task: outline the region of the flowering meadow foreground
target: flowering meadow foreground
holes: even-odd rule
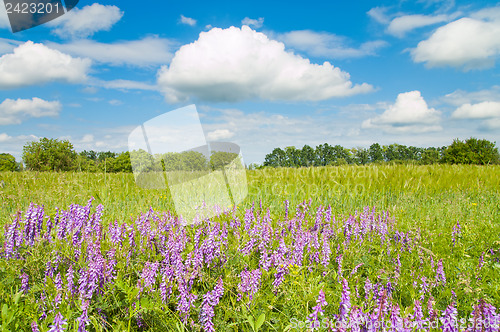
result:
[[[313,206],[312,200],[291,208],[286,200],[281,216],[272,217],[269,209],[258,203],[245,210],[234,209],[196,225],[183,226],[183,222],[170,214],[150,210],[128,221],[105,223],[106,206],[93,206],[91,198],[85,206],[74,204],[49,216],[43,206],[31,205],[5,225],[1,245],[1,276],[8,294],[1,309],[2,331],[176,331],[288,331],[314,329],[340,331],[499,331],[498,272],[500,249],[488,248],[477,257],[472,268],[462,269],[460,257],[466,256],[467,246],[462,240],[467,230],[458,220],[455,227],[437,236],[448,238],[447,255],[440,256],[428,249],[429,238],[422,236],[421,229],[399,229],[397,221],[386,212],[370,208],[342,216],[333,216],[331,206]]]

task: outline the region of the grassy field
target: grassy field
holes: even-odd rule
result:
[[[265,330],[282,330],[308,327],[294,322],[306,321],[309,314],[318,308],[320,291],[326,293],[325,317],[334,317],[345,302],[346,282],[350,288],[349,318],[352,322],[356,308],[366,313],[383,309],[380,302],[387,298],[401,310],[401,319],[413,317],[417,298],[426,306],[431,301],[440,314],[451,305],[458,310],[458,316],[469,318],[474,305],[483,300],[495,307],[500,308],[500,166],[413,165],[347,166],[289,169],[266,169],[247,172],[249,195],[233,212],[213,221],[231,228],[225,244],[220,233],[220,245],[227,251],[225,260],[219,260],[215,267],[202,266],[191,291],[197,294],[197,299],[190,314],[184,320],[177,303],[182,297],[172,298],[167,310],[161,306],[159,294],[153,292],[136,301],[127,295],[135,286],[141,295],[141,275],[158,256],[147,252],[136,256],[133,265],[125,264],[127,253],[117,257],[118,265],[113,288],[94,293],[87,313],[90,320],[88,329],[133,330],[149,329],[161,331],[167,329],[210,330],[203,324],[203,296],[211,291],[219,278],[224,281],[224,293],[215,309],[215,330]],[[22,172],[18,173],[0,173],[4,186],[0,190],[0,220],[3,225],[13,224],[17,211],[26,211],[30,203],[44,206],[45,214],[54,217],[57,208],[66,210],[72,204],[85,206],[90,198],[94,197],[92,213],[98,204],[103,204],[102,227],[105,231],[112,222],[131,224],[151,208],[160,214],[173,208],[168,191],[143,190],[135,186],[133,174],[53,173]],[[69,299],[46,311],[47,318],[40,319],[42,286],[38,285],[13,302],[21,287],[21,271],[28,273],[34,285],[47,280],[47,271],[43,271],[44,260],[50,260],[51,254],[46,247],[70,255],[64,239],[60,237],[51,245],[36,239],[33,249],[20,245],[17,259],[3,256],[0,273],[2,285],[0,305],[13,308],[12,319],[8,321],[10,311],[2,312],[2,326],[14,331],[16,319],[27,315],[45,331],[52,323],[58,309],[68,321],[70,331],[77,330],[76,318],[83,314],[78,301]],[[329,250],[333,253],[328,265],[313,263],[314,245],[310,242],[302,260],[298,260],[290,253],[285,263],[264,269],[257,249],[244,250],[260,227],[229,226],[236,219],[242,222],[249,210],[256,214],[253,223],[258,224],[269,209],[270,224],[275,231],[285,224],[285,200],[290,204],[290,220],[294,216],[314,236],[325,238],[325,226],[312,231],[319,206],[326,224],[325,211],[329,205],[337,223],[330,237]],[[365,218],[372,218],[365,207],[388,214],[389,240],[371,228],[367,235],[351,239],[349,234]],[[248,304],[237,300],[245,269],[261,272],[260,290]],[[367,277],[375,284],[391,283],[390,293],[369,295],[362,287]],[[298,239],[290,223],[291,232],[282,238],[290,248],[297,245]],[[442,260],[447,283],[435,282],[437,265]],[[412,249],[405,248],[399,236],[409,234]],[[278,291],[273,286],[281,271],[285,278]],[[276,251],[280,244],[277,236],[269,245],[269,252]],[[425,283],[422,279],[434,281],[430,290],[419,293]],[[7,243],[6,226],[0,237],[4,252]],[[183,294],[178,280],[172,284],[174,294]],[[51,297],[63,291],[50,283]],[[183,258],[190,252],[196,254],[196,247],[187,245]],[[108,239],[102,238],[104,248],[113,248]],[[377,315],[390,317],[395,312],[394,307],[386,313]],[[210,227],[203,231],[202,240],[212,232]],[[311,206],[302,204],[296,215],[296,206],[310,200]],[[67,274],[67,267],[61,265],[58,272]],[[196,229],[190,228],[188,236],[194,237]],[[85,258],[80,258],[75,264],[85,264]],[[134,310],[136,303],[141,303],[141,310]],[[309,211],[302,216],[300,209]],[[337,319],[342,320],[342,309]],[[348,221],[354,215],[357,221]],[[129,311],[120,310],[124,305]]]

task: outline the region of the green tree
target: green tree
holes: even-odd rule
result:
[[[463,142],[456,138],[453,143],[445,149],[443,157],[443,161],[447,163],[458,164],[475,164],[482,165],[499,163],[500,159],[498,148],[495,147],[495,143],[482,139],[473,138],[471,137]]]
[[[17,164],[14,156],[10,154],[4,153],[0,153],[0,171],[14,171],[18,170],[18,164]]]
[[[286,158],[285,164],[282,166],[291,167],[298,167],[300,166],[301,154],[301,150],[299,150],[293,146],[290,146],[285,148],[285,152]]]
[[[326,143],[323,144],[316,147],[315,152],[316,158],[315,165],[321,166],[325,166],[330,164],[334,162],[335,160],[335,152],[332,146]]]
[[[349,150],[339,145],[336,145],[332,148],[333,152],[333,162],[337,162],[337,160],[342,159],[344,160],[339,163],[342,164],[349,164],[353,162],[352,157]]]
[[[231,163],[238,155],[237,153],[226,152],[222,151],[213,151],[210,158],[210,164],[213,170],[214,169],[221,169],[225,166]],[[200,152],[199,155],[203,156]],[[200,163],[199,167],[202,166]]]
[[[116,172],[132,172],[132,167],[131,163],[130,154],[128,151],[120,153],[115,159],[114,157],[113,171]]]
[[[374,143],[369,147],[369,151],[370,161],[373,162],[380,162],[384,161],[384,157],[382,148],[378,143]]]
[[[433,147],[430,147],[422,150],[420,162],[422,164],[434,164],[439,162],[441,157],[440,154],[439,150]]]
[[[73,146],[68,140],[62,140],[45,138],[41,138],[38,142],[31,142],[24,145],[23,150],[22,158],[27,168],[31,170],[40,171],[70,171],[75,169],[77,165],[77,153],[74,151]]]
[[[78,154],[81,154],[79,155],[87,159],[95,161],[97,160],[97,152],[93,150],[87,151],[88,150],[84,150]]]
[[[282,167],[285,165],[286,155],[285,151],[280,148],[274,148],[272,152],[266,155],[264,161],[263,166],[278,167]]]
[[[362,148],[356,148],[354,152],[354,158],[356,163],[360,165],[364,165],[368,163],[370,161],[370,157],[369,150]]]
[[[304,145],[302,149],[300,154],[301,156],[300,166],[305,166],[307,167],[315,165],[316,157],[315,150],[308,145]]]

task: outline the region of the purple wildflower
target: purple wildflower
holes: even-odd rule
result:
[[[55,278],[54,280],[54,284],[56,288],[58,291],[62,291],[63,287],[62,280],[60,273],[58,273]]]
[[[365,264],[363,263],[359,263],[361,264],[356,265],[353,269],[351,273],[351,275],[354,275],[361,266]]]
[[[146,262],[145,266],[141,274],[141,279],[137,282],[140,284],[139,287],[141,290],[147,287],[150,291],[154,288],[153,287],[156,282],[156,277],[159,265],[159,262],[155,262],[151,263],[150,262]]]
[[[350,293],[349,286],[347,280],[344,278],[342,283],[343,287],[339,311],[340,311],[340,315],[339,320],[345,322],[348,320],[349,314],[350,308],[351,310]]]
[[[24,292],[25,294],[29,289],[29,276],[24,271],[23,274],[21,276],[21,286],[20,290]]]
[[[342,275],[342,265],[343,255],[339,254],[341,255],[337,256],[336,260],[338,265],[338,274],[339,282]]]
[[[53,323],[50,327],[49,331],[47,332],[62,332],[66,329],[62,326],[64,325],[67,325],[67,319],[66,321],[60,312],[58,312],[54,319]]]
[[[85,327],[90,321],[88,317],[88,313],[86,308],[85,308],[80,316],[76,319],[78,323],[78,328],[77,332],[85,332],[87,331]]]
[[[223,283],[222,279],[220,279],[216,285],[213,290],[203,295],[203,300],[201,306],[199,319],[204,331],[211,332],[215,331],[212,319],[215,315],[214,312],[214,308],[219,302],[224,292]]]
[[[441,325],[441,328],[443,332],[458,332],[457,323],[457,310],[454,305],[455,304],[452,304],[447,307],[443,313],[442,317],[439,319],[443,325]]]
[[[321,262],[324,267],[327,268],[329,264],[330,260],[331,251],[329,239],[327,234],[324,234],[323,237],[323,241],[321,258]]]
[[[360,332],[367,331],[366,324],[369,317],[368,314],[363,313],[362,309],[358,307],[354,307],[351,311],[349,323],[350,329],[350,331],[355,332]],[[341,322],[342,328],[347,329],[347,324]]]
[[[238,300],[242,299],[241,298],[242,294],[248,294],[250,303],[253,299],[253,295],[258,291],[260,287],[260,283],[262,272],[258,269],[251,271],[247,271],[246,269],[241,272],[240,277],[241,275],[241,281],[238,285],[238,289],[240,292],[238,295]]]
[[[323,306],[329,305],[328,304],[325,299],[325,294],[323,290],[320,290],[319,293],[318,297],[316,301],[316,306],[313,307],[313,312],[309,315],[308,320],[314,324],[316,326],[319,322],[318,315],[323,315],[324,311]]]
[[[446,284],[446,279],[443,267],[443,261],[444,260],[440,259],[436,270],[436,281],[439,285],[440,282],[443,286],[444,285]]]
[[[178,300],[177,310],[181,317],[182,322],[185,324],[187,321],[191,307],[196,299],[197,299],[197,295],[193,294],[189,292],[188,286],[184,280],[180,280],[178,287],[180,293],[178,297],[179,301]]]
[[[367,276],[364,287],[365,295],[365,299],[368,300],[373,290],[373,285],[368,277]]]
[[[286,265],[280,264],[277,269],[277,273],[275,274],[275,278],[273,282],[274,293],[277,294],[279,286],[280,286],[284,279],[284,277],[287,273],[288,275],[288,265]]]
[[[391,327],[390,331],[395,332],[400,332],[405,331],[403,323],[403,320],[400,315],[400,309],[398,305],[393,303],[390,318],[391,323]]]
[[[427,320],[424,317],[421,304],[419,300],[415,300],[414,305],[414,312],[412,316],[414,327],[416,327],[418,331],[419,330],[425,328],[423,327],[427,324]]]
[[[461,227],[459,221],[457,221],[457,224],[453,227],[452,234],[452,238],[453,246],[455,246],[457,237],[458,238],[460,238],[461,234]]]
[[[38,325],[34,320],[31,324],[32,332],[40,332]]]

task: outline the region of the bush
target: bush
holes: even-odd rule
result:
[[[22,158],[25,164],[27,169],[38,171],[70,171],[75,169],[77,165],[77,153],[73,150],[73,146],[69,141],[54,139],[42,138],[37,142],[31,142],[26,144],[23,148]]]
[[[447,163],[458,164],[472,164],[483,165],[499,163],[500,159],[498,148],[495,147],[495,143],[482,139],[470,138],[463,142],[457,139],[449,146],[448,146],[444,152],[443,161]]]
[[[10,154],[5,153],[1,153],[0,156],[0,171],[14,171],[18,170],[18,165],[16,162],[15,157]]]

